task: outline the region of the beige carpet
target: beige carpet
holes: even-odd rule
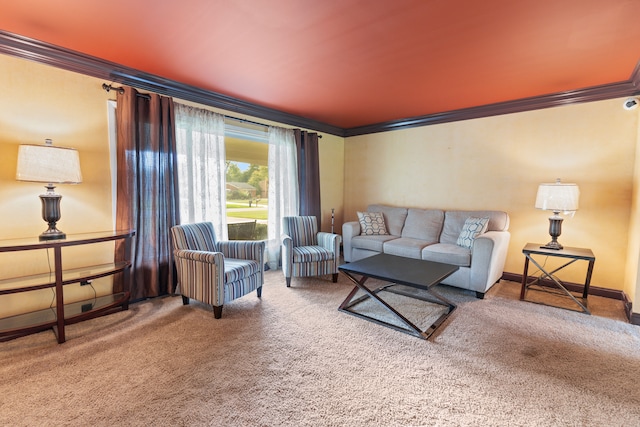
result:
[[[338,306],[352,287],[343,276],[336,285],[325,279],[294,279],[291,288],[286,288],[280,272],[268,272],[262,300],[252,294],[225,306],[221,320],[215,320],[209,308],[195,303],[184,308],[178,296],[131,305],[130,310],[68,327],[66,344],[58,345],[50,331],[0,344],[0,425],[23,426],[95,425],[160,426],[507,426],[640,426],[640,328],[626,323],[496,296],[490,292],[483,301],[457,289],[447,288],[442,292],[460,306],[428,342],[337,311]]]

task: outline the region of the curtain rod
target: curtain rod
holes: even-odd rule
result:
[[[234,117],[230,116],[224,115],[225,119],[227,119],[240,122],[254,125],[264,127],[270,127],[264,123],[260,123],[253,121],[247,119]]]
[[[233,116],[224,115],[225,119],[255,125],[263,127],[268,127],[270,126],[263,123],[261,123],[242,118],[233,117]],[[322,134],[317,134],[319,139],[322,138]]]
[[[111,91],[112,90],[117,92],[121,94],[124,94],[124,90],[125,91],[123,87],[115,87],[109,84],[110,85],[108,85],[104,83],[103,82],[102,87],[107,93]],[[141,98],[150,99],[150,96],[146,94],[141,93],[137,93],[136,96]]]
[[[224,115],[225,119],[233,120],[254,125],[265,127],[269,127],[270,126],[263,123],[260,123],[246,119],[240,118]],[[107,93],[112,90],[117,92],[124,95],[124,87],[115,87],[110,84],[102,83],[102,87]],[[137,93],[139,97],[149,98],[149,95]],[[318,134],[318,138],[322,138],[322,134]]]
[[[114,87],[111,85],[109,84],[108,86],[105,82],[104,84],[103,82],[102,87],[107,93],[113,90],[121,94],[124,94],[124,88],[122,87]]]

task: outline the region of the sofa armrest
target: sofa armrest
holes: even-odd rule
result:
[[[344,254],[344,258],[346,262],[351,262],[352,258],[352,253],[351,240],[354,236],[358,236],[361,232],[360,225],[359,221],[352,221],[343,223],[342,230],[343,248]]]
[[[318,241],[318,245],[326,249],[331,251],[334,255],[336,260],[338,260],[340,255],[340,245],[342,239],[340,235],[326,232],[318,232],[317,237]]]
[[[471,285],[473,290],[483,293],[502,277],[510,239],[510,233],[507,231],[489,231],[477,237],[474,241],[471,257]]]

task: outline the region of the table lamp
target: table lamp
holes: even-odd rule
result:
[[[40,240],[66,239],[66,234],[56,228],[56,224],[61,218],[60,204],[61,196],[54,191],[56,184],[76,184],[82,182],[78,153],[75,149],[53,146],[52,141],[47,139],[45,145],[19,145],[16,179],[20,181],[41,182],[45,183],[46,193],[39,196],[42,202],[42,214],[44,221],[48,223],[48,229],[39,236]]]
[[[557,250],[563,249],[563,246],[556,240],[560,236],[563,219],[560,215],[561,212],[565,214],[573,213],[578,210],[579,200],[579,188],[577,184],[571,183],[564,183],[558,178],[555,183],[544,183],[539,185],[535,205],[536,209],[548,210],[553,211],[553,215],[549,219],[549,230],[552,240],[541,248]]]

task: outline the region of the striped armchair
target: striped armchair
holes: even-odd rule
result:
[[[283,218],[282,255],[282,265],[287,287],[290,287],[292,276],[297,277],[315,276],[332,274],[333,283],[337,282],[340,253],[341,235],[324,232],[318,232],[316,216],[293,216]]]
[[[255,290],[260,298],[264,277],[264,259],[265,243],[261,241],[217,241],[212,224],[207,222],[174,226],[171,230],[179,288],[185,305],[189,304],[190,298],[213,306],[214,316],[217,320],[221,317],[223,304],[245,295]]]

